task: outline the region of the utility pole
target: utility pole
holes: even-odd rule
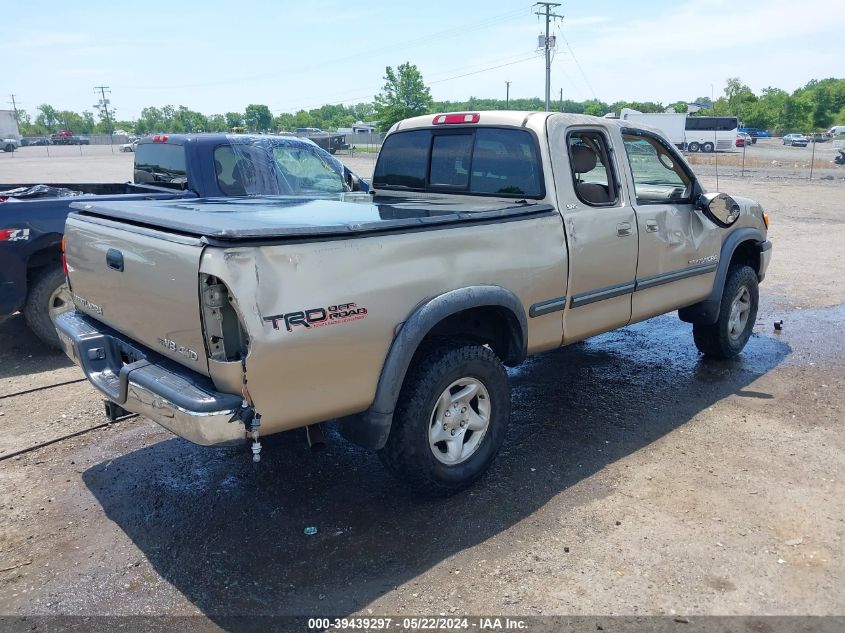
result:
[[[113,134],[113,128],[108,106],[110,101],[106,97],[106,92],[110,93],[109,86],[95,86],[94,88],[95,92],[100,91],[101,98],[98,104],[93,107],[100,109],[102,115],[106,122],[108,131],[110,135]]]
[[[10,97],[11,100],[10,103],[12,105],[14,112],[15,119],[19,126],[20,122],[19,115],[15,98],[16,96],[15,94],[11,94]]]
[[[564,112],[563,101],[563,90],[561,87],[560,92],[560,111],[561,113]]]
[[[551,64],[551,54],[550,23],[552,19],[561,19],[565,16],[553,14],[552,9],[560,6],[560,3],[546,2],[536,2],[535,6],[545,8],[534,13],[539,16],[545,17],[545,37],[544,42],[546,70],[545,81],[545,111],[550,111],[550,86]]]
[[[509,89],[511,82],[512,81],[505,81],[506,85],[506,110],[510,109],[509,108]]]

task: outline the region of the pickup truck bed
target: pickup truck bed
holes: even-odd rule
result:
[[[283,240],[291,238],[350,236],[473,222],[496,221],[555,212],[554,205],[509,201],[440,201],[395,197],[375,199],[368,194],[342,194],[335,197],[322,199],[287,197],[252,199],[202,199],[186,201],[122,202],[72,203],[72,207],[87,216],[116,219],[137,225],[223,241],[260,240]]]

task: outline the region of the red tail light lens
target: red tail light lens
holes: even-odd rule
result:
[[[62,267],[64,274],[67,279],[68,276],[68,271],[65,252],[65,239],[63,235],[61,242],[61,259]]]
[[[167,142],[168,140],[168,135],[164,134],[157,134],[152,137],[153,142]]]

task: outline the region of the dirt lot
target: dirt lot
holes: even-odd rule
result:
[[[177,439],[145,419],[133,418],[6,460],[4,454],[104,422],[99,396],[85,381],[18,395],[11,394],[79,379],[81,375],[63,356],[45,349],[26,330],[19,314],[0,324],[0,531],[0,614],[199,614],[217,623],[231,614],[845,614],[845,434],[841,431],[845,404],[845,318],[843,182],[790,180],[768,172],[747,179],[720,177],[720,190],[758,198],[771,215],[774,250],[754,337],[736,362],[707,362],[694,351],[689,327],[670,314],[529,361],[512,372],[514,410],[504,448],[490,473],[471,490],[443,502],[416,499],[384,473],[374,456],[344,443],[330,428],[326,450],[312,455],[299,432],[266,440],[263,461],[254,466],[246,449],[207,450]],[[27,154],[26,148],[14,156],[0,155],[0,181],[126,179],[132,155],[90,155],[46,159]],[[356,156],[349,165],[369,177],[373,158]],[[712,168],[701,167],[705,182],[713,188]]]

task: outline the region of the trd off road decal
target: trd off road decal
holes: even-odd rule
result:
[[[264,317],[264,322],[272,323],[273,329],[280,330],[280,324],[284,324],[285,329],[290,333],[294,327],[300,326],[308,329],[351,322],[363,319],[367,316],[367,309],[359,306],[355,303],[346,303],[325,307],[313,308],[287,313]]]

